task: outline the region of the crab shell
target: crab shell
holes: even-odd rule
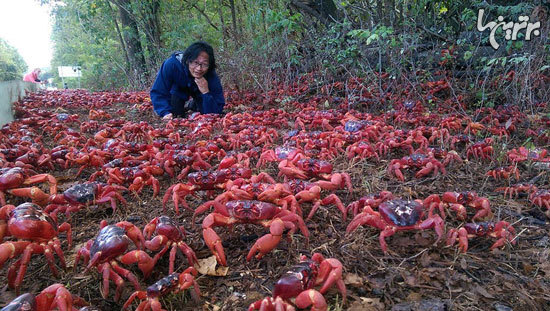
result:
[[[406,227],[413,226],[421,220],[424,213],[424,207],[420,202],[407,200],[396,199],[394,200],[388,201],[381,203],[378,209],[381,215],[386,222],[391,224],[392,223],[399,227]]]
[[[101,229],[98,235],[90,248],[90,256],[92,259],[97,252],[102,251],[98,262],[104,262],[108,260],[112,259],[122,254],[126,251],[131,240],[127,237],[126,232],[124,229],[114,225],[108,225]]]
[[[184,235],[180,228],[170,217],[166,216],[160,216],[158,219],[158,224],[156,225],[155,232],[158,235],[164,235],[169,239],[173,241],[178,241],[183,239]]]
[[[29,293],[26,293],[21,295],[16,298],[3,308],[0,310],[5,311],[13,311],[36,310],[36,303],[34,295],[33,295]]]
[[[468,234],[479,236],[484,236],[494,231],[495,225],[494,223],[490,222],[479,222],[477,223],[467,223],[463,226],[466,230]]]
[[[94,200],[98,189],[98,185],[94,183],[85,183],[79,184],[74,185],[63,192],[63,196],[67,202],[74,204],[85,204]]]
[[[0,191],[4,191],[11,188],[16,187],[22,184],[25,178],[23,169],[18,167],[13,167],[15,168],[11,168],[4,172],[0,175]]]
[[[19,239],[26,239],[36,241],[47,241],[52,239],[57,236],[57,224],[55,220],[46,213],[42,211],[40,207],[33,203],[23,203],[15,208],[11,213],[8,223],[8,229],[11,234],[12,235]]]
[[[271,219],[273,218],[273,216],[280,212],[281,208],[276,205],[266,202],[255,200],[237,200],[233,201],[228,201],[225,205],[230,216],[231,217],[241,220],[243,222],[260,220]]]
[[[159,280],[150,286],[146,289],[147,297],[151,298],[158,297],[162,296],[172,291],[178,285],[179,279],[179,273],[175,272]]]
[[[326,161],[313,159],[302,159],[297,162],[297,167],[309,174],[313,175],[328,174],[332,173],[333,167],[331,163]]]
[[[305,260],[291,267],[276,283],[273,290],[273,297],[277,297],[279,296],[284,299],[288,299],[297,296],[306,289],[313,288],[318,271],[318,264],[312,260]]]
[[[215,185],[223,183],[227,180],[227,172],[223,171],[201,171],[189,173],[187,177],[190,183],[197,185],[206,190],[209,189],[214,189]]]

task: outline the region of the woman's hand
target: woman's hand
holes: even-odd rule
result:
[[[199,91],[203,94],[205,94],[209,92],[208,83],[208,81],[203,77],[199,78],[195,78],[195,82],[197,85],[199,89]]]
[[[170,114],[167,114],[161,119],[166,120],[172,120],[173,116],[172,113],[168,113]]]

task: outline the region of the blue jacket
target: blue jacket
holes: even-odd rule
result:
[[[182,52],[176,52],[163,62],[150,92],[151,100],[153,104],[154,111],[161,117],[171,112],[171,94],[179,97],[185,101],[192,97],[201,109],[200,113],[221,113],[225,104],[221,82],[215,70],[209,70],[204,77],[208,82],[209,92],[205,94],[201,93],[189,71],[187,64],[182,64],[175,56]]]

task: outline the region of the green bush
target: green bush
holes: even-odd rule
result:
[[[0,38],[0,81],[18,80],[22,79],[24,73],[27,69],[27,65],[16,49],[8,44],[6,41]]]

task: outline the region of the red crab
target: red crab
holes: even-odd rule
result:
[[[498,167],[488,171],[485,176],[490,176],[497,180],[502,179],[510,179],[513,175],[518,181],[520,177],[520,173],[518,168],[514,165],[511,165],[507,167]]]
[[[346,149],[346,154],[349,160],[358,157],[361,159],[370,159],[375,158],[378,162],[379,156],[376,150],[374,145],[368,142],[360,141],[350,145]]]
[[[198,285],[195,280],[197,273],[194,267],[190,267],[181,273],[173,273],[161,279],[152,285],[148,287],[146,291],[137,291],[132,294],[121,309],[126,311],[133,301],[137,298],[140,300],[146,300],[141,302],[136,310],[137,311],[147,310],[158,311],[163,310],[158,298],[169,293],[177,293],[182,292],[192,286],[193,287],[196,298],[200,297],[200,290]]]
[[[391,175],[395,175],[400,181],[404,181],[405,179],[401,169],[405,169],[411,167],[420,169],[415,175],[416,178],[420,178],[429,174],[433,172],[435,176],[440,170],[442,174],[445,174],[445,170],[444,165],[431,154],[414,153],[409,156],[406,156],[400,159],[393,159],[388,167],[388,173]]]
[[[547,157],[547,149],[534,149],[530,150],[522,146],[517,149],[513,149],[508,151],[507,155],[509,160],[514,163],[526,161],[528,160],[536,162],[550,162],[550,157]]]
[[[308,215],[307,220],[311,219],[320,206],[323,205],[335,204],[340,211],[342,215],[342,220],[345,222],[347,218],[347,212],[346,208],[343,204],[338,196],[334,193],[329,195],[322,199],[321,198],[321,187],[315,183],[308,183],[304,186],[305,188],[296,194],[295,197],[298,203],[309,202],[313,202],[313,206]]]
[[[257,168],[258,168],[264,165],[268,162],[280,162],[284,160],[289,160],[287,161],[295,162],[305,157],[302,150],[298,148],[290,146],[277,146],[274,150],[270,149],[263,151],[257,163]]]
[[[6,241],[0,245],[0,268],[8,259],[16,257],[22,254],[21,258],[11,265],[8,271],[8,283],[10,287],[18,289],[22,282],[29,262],[33,254],[45,254],[49,266],[54,276],[58,278],[58,272],[54,262],[54,253],[59,257],[61,267],[65,269],[66,265],[60,241],[57,237],[60,232],[66,232],[69,249],[71,247],[72,241],[71,227],[69,223],[64,223],[58,226],[56,220],[46,213],[38,206],[32,203],[24,203],[16,207],[12,205],[5,205],[0,210],[0,241],[3,241],[5,236],[12,236],[18,240],[14,241]]]
[[[19,296],[0,310],[5,311],[51,311],[56,310],[67,311],[76,310],[75,306],[88,306],[88,303],[78,296],[72,294],[61,284],[56,283],[50,286],[41,291],[42,292],[35,297],[33,294],[27,293]]]
[[[412,201],[399,199],[394,199],[381,203],[378,207],[378,212],[374,211],[369,205],[365,206],[362,212],[357,215],[347,227],[346,232],[351,233],[358,227],[362,225],[368,225],[382,231],[379,237],[379,242],[384,253],[388,252],[385,238],[391,236],[399,231],[434,229],[438,236],[438,242],[444,232],[444,221],[436,214],[429,216],[424,220],[425,209],[426,204],[421,201],[417,200]]]
[[[275,183],[269,175],[265,173],[255,176],[256,177],[265,174],[266,178],[263,179],[271,179],[273,182],[254,182],[253,179],[258,180],[253,177],[250,183],[245,183],[245,180],[228,181],[226,188],[230,188],[215,198],[215,201],[223,204],[232,200],[251,200],[256,199],[262,201],[271,203],[280,206],[284,209],[289,209],[294,213],[301,215],[301,210],[296,199],[286,184]],[[204,209],[203,205],[210,203],[206,202],[196,210],[202,210]],[[195,211],[194,218],[197,214],[197,211]]]
[[[253,303],[249,306],[249,311],[257,310],[272,311],[278,310],[285,311],[295,310],[293,306],[303,309],[311,306],[311,310],[319,311],[323,311],[327,310],[327,304],[323,295],[332,287],[336,285],[343,298],[343,303],[345,303],[347,294],[345,285],[342,279],[342,265],[340,261],[334,258],[329,258],[325,259],[321,254],[315,253],[310,260],[305,256],[301,256],[301,261],[297,264],[291,267],[276,283],[273,290],[273,297],[264,298]],[[319,291],[313,288],[321,284],[323,285]],[[293,304],[290,301],[294,299]]]
[[[166,204],[171,196],[174,203],[174,207],[178,215],[179,213],[179,204],[192,211],[193,211],[188,205],[185,199],[187,195],[192,194],[198,190],[213,190],[217,188],[222,189],[224,188],[227,181],[242,178],[249,178],[253,175],[251,169],[247,168],[230,168],[226,169],[222,169],[214,171],[202,171],[190,173],[188,176],[189,184],[180,183],[170,186],[167,190],[163,198],[163,209],[166,210]]]
[[[219,226],[231,226],[234,224],[245,223],[257,224],[270,228],[270,232],[257,240],[250,250],[247,256],[247,262],[258,252],[256,256],[258,260],[277,246],[285,229],[291,229],[288,233],[289,239],[296,230],[296,226],[300,229],[305,237],[309,238],[309,233],[302,218],[298,215],[273,204],[255,200],[236,200],[222,204],[216,201],[210,201],[211,203],[204,205],[202,210],[198,211],[200,213],[213,206],[215,210],[204,218],[202,225],[203,231],[203,235],[205,242],[221,265],[227,265],[221,239],[213,228]]]
[[[491,247],[491,250],[503,246],[508,241],[515,245],[515,230],[507,221],[500,221],[496,223],[492,222],[466,223],[458,229],[454,228],[449,231],[447,237],[447,245],[452,247],[458,240],[460,251],[465,253],[468,248],[468,240],[474,237],[487,236],[498,239]]]
[[[516,184],[509,187],[499,187],[495,189],[495,191],[500,192],[504,192],[504,196],[510,195],[508,196],[511,198],[517,196],[521,193],[526,193],[530,194],[537,191],[537,187],[535,185],[528,183],[523,183],[519,184]]]
[[[185,228],[178,226],[169,216],[161,216],[153,219],[146,225],[143,231],[143,235],[146,240],[145,243],[145,247],[152,251],[156,251],[160,250],[153,259],[156,263],[160,257],[162,257],[170,248],[169,267],[169,272],[171,275],[174,271],[174,263],[178,248],[186,255],[190,266],[199,262],[194,252],[183,240],[185,236]],[[151,238],[154,233],[155,236],[152,240]]]
[[[467,191],[463,192],[445,192],[440,199],[438,195],[430,195],[424,202],[430,204],[430,214],[434,207],[438,207],[442,217],[446,217],[444,211],[445,207],[450,207],[453,211],[457,213],[457,219],[462,220],[467,220],[467,211],[466,207],[470,207],[478,211],[476,213],[471,219],[474,221],[485,218],[492,215],[492,213],[489,200],[484,197],[478,197],[475,191]]]
[[[50,187],[49,190],[52,195],[57,193],[57,181],[54,176],[47,174],[36,174],[31,170],[25,169],[18,167],[13,168],[5,169],[0,170],[1,173],[0,178],[0,202],[2,205],[6,205],[4,194],[5,191],[9,189],[18,188],[18,187],[42,182],[48,182]]]
[[[529,198],[532,203],[540,207],[543,207],[547,209],[547,214],[550,218],[550,190],[546,189],[541,189],[534,191],[530,194]]]
[[[143,272],[145,279],[149,276],[155,264],[154,260],[146,253],[142,250],[144,243],[144,238],[141,232],[137,227],[130,223],[125,221],[112,225],[108,225],[104,219],[101,223],[101,230],[95,239],[91,239],[77,253],[74,265],[75,269],[82,256],[86,265],[85,272],[94,266],[103,276],[103,284],[100,291],[103,298],[108,297],[109,287],[109,280],[113,280],[117,286],[115,294],[115,302],[119,299],[121,294],[124,282],[121,275],[132,282],[136,290],[140,290],[140,285],[135,275],[128,270],[121,267],[118,262],[119,261],[127,265],[137,263],[139,268]],[[138,249],[127,252],[130,245],[131,240]]]
[[[193,152],[191,156],[184,152],[176,152],[164,150],[163,152],[158,152],[155,157],[160,161],[164,169],[171,177],[175,177],[175,168],[181,168],[181,172],[177,175],[177,179],[181,179],[185,178],[191,169],[196,171],[201,170],[206,170],[211,168],[211,165],[207,162],[206,162],[201,158],[200,153],[194,153]]]
[[[160,185],[158,181],[154,176],[157,175],[161,175],[165,172],[160,166],[152,165],[148,162],[147,162],[135,167],[122,167],[106,168],[109,178],[107,182],[109,184],[115,183],[119,185],[124,185],[130,183],[128,190],[140,193],[144,186],[147,185],[152,186],[153,190],[153,196],[157,195],[160,189]]]
[[[326,190],[335,190],[347,187],[348,191],[352,192],[353,188],[349,174],[345,173],[332,173],[333,167],[331,163],[326,161],[308,158],[299,159],[294,165],[291,161],[285,160],[281,161],[279,165],[280,174],[284,175],[289,178],[307,179],[309,177],[319,178],[322,180],[316,181],[317,185]]]
[[[358,200],[351,203],[347,206],[347,211],[352,210],[354,217],[358,215],[361,212],[365,206],[377,207],[383,202],[394,198],[392,193],[388,191],[382,191],[376,194],[371,194],[363,197]]]
[[[33,202],[42,206],[47,205],[44,212],[56,214],[60,212],[64,212],[68,214],[79,210],[86,206],[93,205],[97,205],[105,203],[110,203],[112,209],[116,212],[117,204],[117,200],[125,204],[127,203],[120,192],[127,189],[117,185],[110,185],[94,182],[87,182],[80,184],[76,184],[67,189],[60,195],[48,195],[37,187],[13,189],[9,191],[16,196],[27,197],[31,198]]]
[[[472,156],[477,159],[481,158],[482,159],[490,159],[493,154],[493,148],[491,144],[493,143],[493,142],[492,138],[487,138],[483,140],[475,143],[471,145],[467,148],[467,158],[471,158]]]

